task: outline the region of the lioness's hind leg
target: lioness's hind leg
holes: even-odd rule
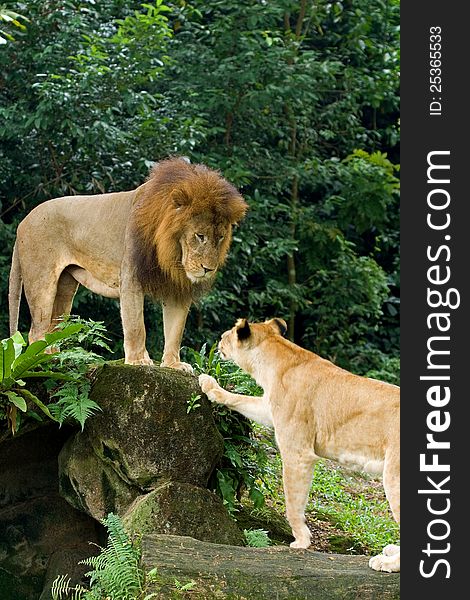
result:
[[[400,452],[398,447],[392,447],[387,450],[385,456],[383,476],[383,482],[385,493],[391,509],[393,516],[398,524],[400,521]]]
[[[383,482],[386,495],[389,502],[392,513],[396,521],[400,523],[400,474],[399,451],[398,447],[388,448],[386,453],[384,465]],[[369,566],[373,569],[378,571],[393,572],[400,572],[400,547],[394,544],[389,544],[383,549],[382,554],[372,557],[369,561]]]

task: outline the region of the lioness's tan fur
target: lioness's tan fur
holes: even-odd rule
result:
[[[146,335],[143,314],[144,293],[162,299],[165,343],[162,365],[183,369],[190,369],[179,357],[180,345],[188,311],[192,301],[210,288],[215,274],[224,261],[230,244],[232,225],[243,218],[247,205],[235,188],[218,173],[202,165],[193,165],[182,159],[174,158],[157,163],[146,182],[134,190],[123,192],[58,198],[42,203],[30,212],[18,227],[11,268],[9,296],[11,333],[16,332],[22,285],[30,309],[31,317],[30,342],[40,339],[55,326],[61,316],[69,313],[79,283],[96,293],[120,300],[124,339],[125,361],[129,364],[152,364],[145,346]]]
[[[307,548],[310,544],[311,535],[305,521],[304,513],[315,463],[319,457],[329,458],[351,467],[375,473],[383,473],[383,484],[394,517],[399,523],[400,511],[400,455],[399,388],[394,385],[352,374],[315,354],[300,347],[282,337],[286,322],[278,319],[252,324],[243,319],[238,321],[234,328],[224,333],[219,344],[219,350],[223,358],[230,359],[251,374],[264,391],[263,397],[252,397],[234,394],[223,390],[212,377],[205,375],[199,377],[200,386],[210,400],[223,404],[264,425],[273,427],[283,463],[283,478],[287,515],[295,540],[290,546],[296,548]],[[399,546],[390,545],[384,549],[384,553],[370,559],[370,566],[375,570],[399,571]]]

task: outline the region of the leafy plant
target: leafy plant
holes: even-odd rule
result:
[[[115,600],[135,600],[143,597],[145,581],[145,574],[141,564],[141,552],[138,543],[129,538],[119,517],[111,513],[102,522],[108,533],[108,542],[106,548],[102,548],[98,556],[91,557],[80,562],[92,568],[86,575],[90,582],[90,589],[88,590],[82,586],[70,586],[70,578],[66,575],[58,577],[52,585],[52,600],[62,600],[68,598],[75,600],[101,600],[106,597]]]
[[[269,537],[268,532],[262,529],[252,529],[250,530],[244,529],[244,534],[246,543],[249,547],[262,548],[268,547],[271,545],[271,541]]]
[[[90,385],[90,364],[101,364],[105,360],[90,349],[96,347],[111,351],[107,343],[108,338],[103,323],[71,317],[62,322],[54,332],[46,334],[44,340],[40,340],[26,347],[26,342],[19,332],[1,342],[0,363],[0,396],[5,399],[0,405],[0,415],[7,418],[12,434],[17,432],[21,422],[21,414],[27,413],[31,417],[41,420],[41,416],[31,408],[34,404],[41,412],[61,425],[67,420],[77,421],[83,430],[86,419],[100,410],[99,405],[89,398]],[[26,378],[43,378],[50,398],[57,400],[46,405],[38,396],[24,386]]]
[[[201,406],[199,402],[200,398],[201,400],[201,395],[199,394],[195,394],[193,393],[189,399],[187,401],[187,411],[186,409],[187,414]]]
[[[192,591],[196,586],[196,582],[192,580],[185,583],[181,582],[177,579],[175,577],[174,582],[174,584],[175,588],[179,591],[185,592],[186,591]]]
[[[89,392],[91,388],[90,377],[92,373],[91,365],[96,366],[104,362],[104,358],[93,351],[94,347],[112,353],[111,349],[108,344],[109,339],[103,323],[90,319],[86,320],[74,315],[68,317],[57,326],[62,329],[67,327],[71,324],[79,324],[80,328],[75,334],[63,339],[58,346],[60,351],[55,355],[54,360],[62,372],[69,373],[72,380],[57,388],[51,381],[49,385],[50,397],[59,399],[48,407],[56,420],[61,424],[70,419],[78,422],[83,430],[86,419],[101,410],[98,404],[89,398]]]
[[[88,380],[79,379],[72,382],[65,383],[55,392],[51,394],[51,398],[59,398],[56,402],[49,405],[50,412],[55,420],[62,424],[69,419],[77,421],[83,430],[86,420],[101,410],[100,406],[94,401],[90,399],[89,394],[91,386]]]
[[[256,438],[251,435],[251,426],[249,420],[237,413],[220,405],[214,405],[214,416],[216,424],[224,439],[224,453],[221,464],[212,476],[209,483],[221,497],[229,512],[235,512],[243,491],[246,489],[255,506],[261,506],[264,501],[261,481],[263,472],[268,462],[267,456]],[[222,361],[216,350],[215,343],[207,352],[207,345],[203,344],[200,352],[193,350],[188,350],[191,356],[191,361],[197,373],[206,373],[216,378],[220,385],[234,392],[245,394],[259,395],[262,391],[253,379],[236,365],[229,361]]]
[[[49,408],[34,394],[25,388],[25,379],[32,378],[46,378],[50,380],[70,380],[74,377],[70,374],[44,368],[46,365],[50,367],[54,362],[54,355],[49,352],[61,341],[78,332],[83,327],[79,324],[70,324],[61,330],[46,334],[44,340],[38,340],[27,346],[25,340],[18,331],[8,339],[1,340],[0,363],[0,395],[3,399],[0,409],[3,409],[12,433],[16,433],[20,423],[18,411],[25,414],[28,410],[28,401],[32,403],[51,419],[55,418],[51,413]]]
[[[11,25],[23,31],[26,29],[25,25],[19,20],[21,19],[27,22],[29,21],[26,17],[12,10],[7,8],[3,5],[0,5],[0,23],[2,21],[8,25]],[[0,29],[0,45],[5,44],[9,41],[13,41],[14,39],[13,35],[8,31]]]
[[[153,569],[147,573],[142,566],[142,554],[139,540],[131,537],[127,534],[121,519],[111,512],[102,522],[108,532],[108,540],[106,548],[100,548],[99,556],[93,556],[78,563],[91,567],[90,571],[86,573],[89,583],[87,588],[81,585],[72,585],[69,575],[62,575],[56,578],[52,585],[52,600],[150,600],[158,596],[158,592],[148,592],[149,584],[158,583],[159,579],[157,570]],[[174,586],[177,591],[188,591],[194,588],[195,582],[182,583],[175,579]]]

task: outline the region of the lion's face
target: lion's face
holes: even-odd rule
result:
[[[205,219],[201,216],[193,219],[185,229],[180,240],[182,255],[181,261],[187,277],[193,283],[201,283],[209,281],[213,279],[218,269],[224,262],[230,240],[231,232],[231,224],[214,224]]]
[[[146,293],[162,299],[169,298],[184,303],[195,301],[210,289],[218,269],[223,265],[230,246],[232,227],[243,219],[248,206],[238,191],[217,172],[203,165],[189,164],[184,160],[174,158],[156,163],[147,182],[137,189],[133,211],[134,256],[137,277]]]

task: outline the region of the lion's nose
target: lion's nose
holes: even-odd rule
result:
[[[204,275],[208,274],[207,273],[215,271],[215,269],[206,267],[207,266],[201,265],[201,267],[202,267],[204,271]]]

